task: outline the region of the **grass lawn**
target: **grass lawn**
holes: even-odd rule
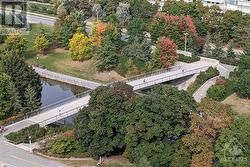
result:
[[[237,113],[242,114],[250,114],[250,99],[247,99],[239,98],[235,93],[225,99],[222,103],[231,105],[232,107]]]
[[[119,74],[114,71],[111,71],[109,76],[109,72],[104,72],[98,73],[93,60],[90,60],[82,62],[72,61],[72,60],[69,54],[69,51],[62,49],[53,49],[48,52],[45,56],[39,56],[39,58],[37,61],[37,53],[34,47],[34,41],[37,35],[42,32],[42,29],[48,32],[53,30],[53,26],[45,26],[38,24],[33,24],[32,29],[29,34],[25,37],[28,41],[28,49],[25,55],[26,61],[28,64],[37,65],[41,65],[45,67],[49,70],[80,78],[94,81],[99,82],[107,83],[111,81],[114,81],[124,79]]]

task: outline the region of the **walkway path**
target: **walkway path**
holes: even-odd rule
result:
[[[200,102],[205,96],[206,98],[207,92],[207,91],[210,87],[216,83],[216,79],[219,77],[217,76],[213,78],[212,78],[207,81],[198,89],[197,89],[193,95],[193,99],[194,98],[196,102]]]

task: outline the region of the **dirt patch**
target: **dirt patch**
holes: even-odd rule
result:
[[[124,79],[123,77],[119,75],[116,71],[112,71],[108,72],[97,72],[94,76],[94,78],[97,78],[104,81],[111,81],[109,82],[113,81],[116,81]]]
[[[250,113],[250,99],[243,99],[239,97],[234,93],[235,94],[233,94],[225,99],[222,103],[231,105],[233,109],[237,112],[242,114],[249,113]]]
[[[73,61],[69,58],[70,59],[64,59],[58,62],[57,63],[58,67],[64,67],[62,68],[72,69],[79,72],[88,79],[98,80],[99,81],[108,82],[120,80],[124,79],[124,78],[114,71],[106,72],[98,72],[95,66],[95,63],[93,59],[84,61],[82,62],[77,61]]]
[[[54,52],[59,53],[67,53],[70,51],[63,48],[52,48],[50,49],[49,49],[45,52],[48,53],[56,53]]]

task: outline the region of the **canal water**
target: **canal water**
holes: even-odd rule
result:
[[[53,104],[59,101],[73,96],[82,92],[84,92],[88,90],[85,88],[72,85],[56,81],[48,79],[42,78],[41,77],[42,85],[42,96],[41,100],[42,104],[41,108],[42,107],[52,104]]]

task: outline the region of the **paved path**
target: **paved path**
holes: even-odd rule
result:
[[[4,141],[4,140],[1,136],[0,138],[0,167],[4,166],[5,167],[68,167],[65,165],[60,163],[53,160],[48,159],[29,153],[29,152],[22,149],[20,149]]]
[[[207,91],[210,87],[216,83],[216,79],[219,77],[217,76],[213,78],[212,78],[207,81],[198,89],[197,89],[193,95],[193,99],[194,98],[196,102],[200,102],[205,96],[206,98],[207,92]]]

